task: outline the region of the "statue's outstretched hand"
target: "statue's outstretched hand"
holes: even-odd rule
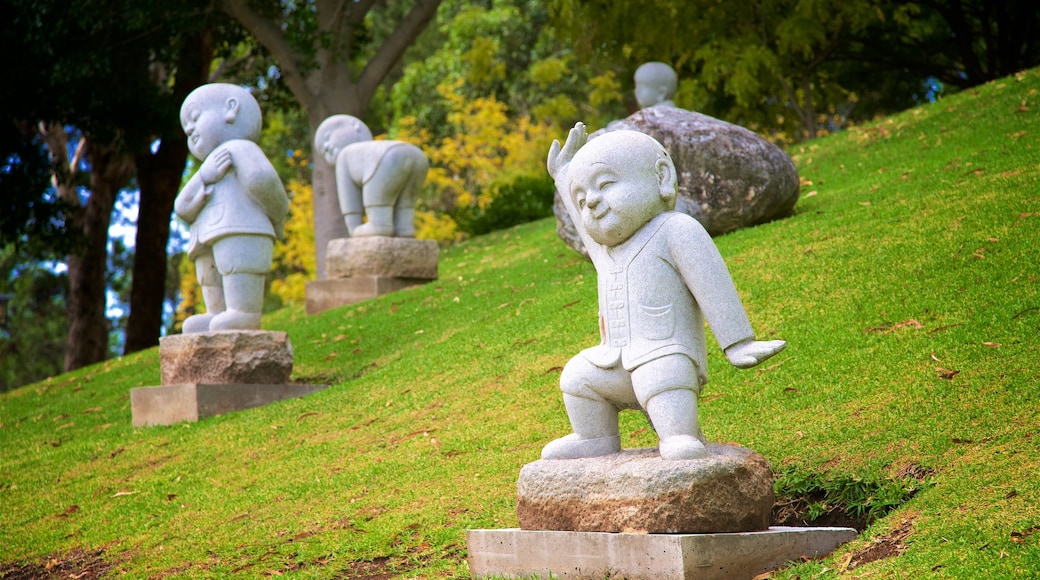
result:
[[[725,353],[731,364],[739,368],[750,368],[764,361],[783,350],[787,342],[782,340],[766,341],[757,341],[749,339],[732,345],[725,349]]]

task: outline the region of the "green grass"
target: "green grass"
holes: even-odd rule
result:
[[[34,562],[48,554],[101,550],[116,576],[245,577],[279,574],[321,579],[376,568],[406,577],[465,577],[465,529],[515,526],[515,483],[520,466],[536,459],[543,444],[569,431],[557,386],[560,369],[573,354],[597,341],[595,271],[557,240],[551,219],[475,239],[443,251],[438,282],[312,317],[292,307],[265,317],[265,328],[289,331],[296,355],[295,380],[330,383],[332,388],[304,398],[173,427],[137,429],[130,427],[129,388],[159,384],[158,352],[152,349],[0,395],[0,563]],[[702,399],[702,422],[709,439],[737,442],[763,453],[779,471],[826,474],[827,481],[897,479],[910,472],[931,474],[916,495],[822,562],[803,563],[776,574],[781,578],[836,577],[877,539],[894,530],[908,530],[899,554],[848,569],[856,577],[1034,578],[1040,567],[1040,71],[1034,70],[887,119],[797,147],[790,152],[804,181],[795,216],[717,239],[760,338],[785,338],[789,349],[754,371],[732,369],[716,347],[709,354],[711,379]],[[640,415],[622,416],[624,446],[656,444]]]

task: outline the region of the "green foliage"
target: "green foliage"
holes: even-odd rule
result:
[[[574,54],[570,47],[558,39],[556,31],[549,23],[544,3],[534,0],[497,0],[484,3],[445,1],[429,34],[438,36],[440,44],[432,53],[405,66],[401,77],[390,92],[394,120],[389,131],[392,135],[401,129],[401,120],[408,118],[436,139],[450,136],[454,125],[449,119],[454,104],[439,87],[452,86],[466,100],[492,98],[506,105],[513,115],[522,117],[534,114],[535,119],[568,128],[580,119],[595,127],[624,114],[619,93],[608,95],[613,85],[600,83],[597,98],[590,101],[590,80],[612,71],[595,65],[574,66]]]
[[[375,574],[429,578],[466,576],[466,529],[515,527],[516,474],[549,441],[570,431],[557,385],[567,359],[599,340],[594,268],[559,242],[552,218],[460,242],[442,251],[438,281],[310,317],[298,304],[264,316],[264,329],[288,331],[295,353],[293,381],[331,385],[307,397],[173,427],[133,429],[128,389],[160,383],[159,356],[153,349],[32,384],[0,396],[0,562],[46,562],[76,549],[99,550],[128,577],[251,578],[266,574],[318,579]],[[797,563],[774,574],[777,578],[846,577],[846,564],[898,527],[906,539],[891,556],[847,570],[857,577],[1028,578],[1040,567],[1036,427],[1040,422],[1037,357],[1040,340],[1040,165],[1040,120],[1033,102],[1040,89],[1040,71],[1034,70],[790,150],[804,181],[795,216],[716,238],[759,338],[787,338],[788,350],[753,371],[733,369],[709,339],[709,381],[699,402],[702,425],[709,439],[739,443],[762,453],[776,470],[836,478],[853,476],[882,488],[844,483],[845,503],[882,507],[903,492],[885,482],[903,480],[920,465],[932,472],[911,499],[820,562]],[[653,446],[656,441],[641,413],[623,413],[619,419],[624,447]]]
[[[313,190],[310,184],[297,179],[287,182],[287,192],[290,197],[290,214],[284,229],[284,238],[276,243],[274,253],[271,280],[268,296],[269,300],[273,299],[282,304],[301,304],[305,302],[305,286],[307,281],[313,279],[316,268],[316,255],[313,229],[311,225],[313,202]],[[296,158],[296,162],[302,164],[302,156]]]
[[[513,173],[496,179],[489,185],[491,202],[483,207],[474,205],[464,206],[457,209],[453,217],[460,231],[469,235],[481,235],[547,217],[552,215],[555,186],[551,178],[547,174]]]
[[[908,501],[928,484],[912,477],[889,479],[876,474],[862,476],[854,474],[826,473],[796,468],[789,465],[776,470],[774,490],[780,504],[804,504],[805,520],[811,523],[835,512],[843,513],[848,519],[865,522],[868,526]]]
[[[1022,33],[1040,23],[1040,5],[1022,1],[995,3],[982,0],[896,3],[865,0],[740,0],[724,4],[708,1],[666,0],[603,3],[586,0],[555,0],[549,4],[552,24],[573,40],[585,62],[610,60],[627,63],[626,87],[634,69],[644,61],[657,60],[673,64],[685,86],[675,100],[679,106],[695,110],[769,134],[775,141],[788,143],[823,134],[922,102],[928,77],[940,79],[938,86],[957,87],[972,86],[1040,64],[1040,44],[1033,35]]]
[[[68,327],[65,312],[65,302],[68,291],[67,274],[55,272],[44,265],[17,252],[13,243],[0,248],[0,293],[9,296],[7,326],[0,329],[0,393],[59,374],[63,371],[66,338]]]

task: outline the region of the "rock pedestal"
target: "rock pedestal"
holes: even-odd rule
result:
[[[708,443],[708,457],[682,461],[662,460],[655,449],[634,449],[596,458],[536,461],[523,467],[518,482],[517,515],[522,529],[468,530],[469,570],[474,577],[525,578],[626,578],[630,580],[749,579],[793,560],[822,557],[858,534],[852,528],[798,528],[769,526],[774,495],[772,473],[764,456],[740,446]]]
[[[772,472],[764,456],[742,447],[709,442],[707,458],[673,462],[662,459],[655,449],[634,449],[600,457],[570,460],[541,460],[528,464],[521,469],[518,484],[517,516],[522,529],[594,532],[661,533],[708,533],[758,531],[769,527],[774,496]]]
[[[710,235],[714,236],[781,218],[791,214],[798,198],[800,185],[797,170],[790,158],[779,148],[747,129],[698,113],[674,107],[655,106],[643,109],[590,135],[590,141],[605,132],[628,129],[642,132],[658,140],[668,151],[675,165],[678,179],[678,195],[675,209],[697,219]],[[557,191],[554,203],[558,234],[569,247],[588,256]]]
[[[160,338],[160,350],[162,386],[131,388],[131,402],[133,425],[137,427],[173,424],[264,405],[272,402],[305,395],[324,389],[327,385],[289,384],[293,363],[293,351],[286,332],[250,331],[222,331],[176,335]]]
[[[334,239],[329,242],[325,255],[325,268],[327,279],[309,282],[306,286],[306,311],[310,314],[316,314],[332,308],[365,300],[387,293],[430,282],[438,278],[439,249],[435,241],[395,237],[373,236]]]

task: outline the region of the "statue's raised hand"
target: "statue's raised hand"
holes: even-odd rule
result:
[[[736,367],[745,369],[755,366],[783,350],[787,342],[782,340],[766,341],[757,341],[749,339],[732,345],[725,349],[725,353],[730,362]]]
[[[199,170],[202,180],[205,185],[211,185],[221,180],[228,172],[231,168],[233,164],[231,153],[226,147],[219,147],[205,159]]]
[[[563,174],[564,170],[573,158],[576,153],[587,141],[587,131],[585,126],[582,122],[578,122],[570,131],[565,144],[561,147],[558,140],[554,140],[550,148],[547,163],[548,171],[553,178],[556,179]]]

